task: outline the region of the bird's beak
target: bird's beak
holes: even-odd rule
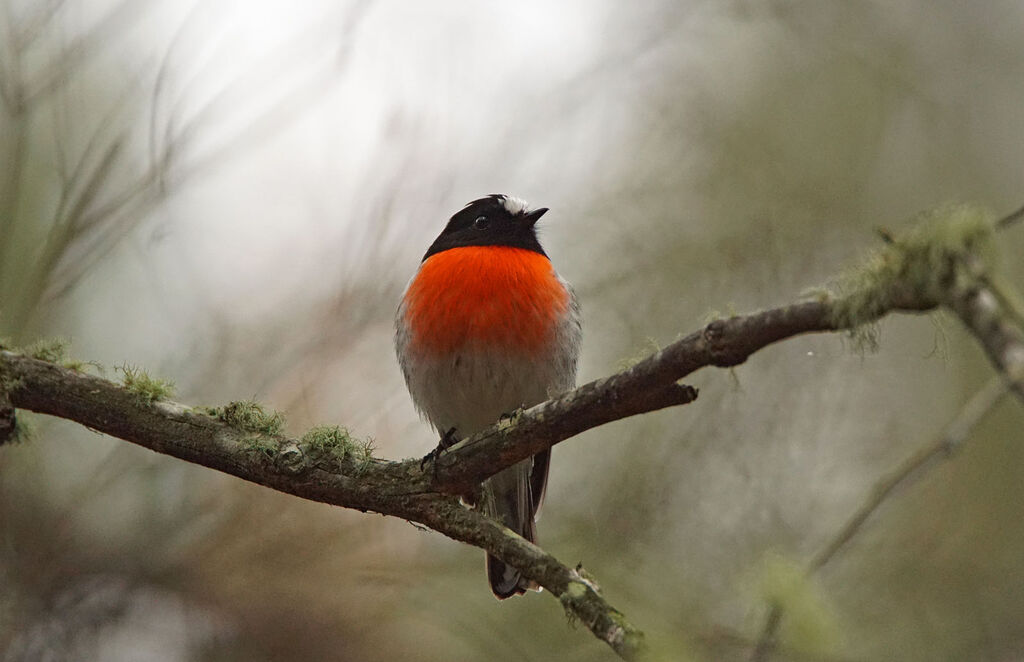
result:
[[[530,227],[534,226],[539,219],[548,211],[548,208],[540,208],[529,212],[525,214],[524,218]]]

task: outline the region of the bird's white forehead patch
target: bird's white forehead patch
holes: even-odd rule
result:
[[[501,202],[503,206],[510,214],[514,215],[522,213],[528,210],[529,207],[526,201],[513,196],[503,195],[505,196],[501,196]]]

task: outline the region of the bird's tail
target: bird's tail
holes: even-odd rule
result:
[[[531,458],[504,470],[486,481],[484,485],[483,512],[531,542],[536,542],[535,517],[535,508],[530,479],[533,463]],[[537,584],[523,577],[519,571],[507,565],[502,561],[488,554],[486,558],[487,575],[492,591],[499,600],[523,593],[528,589],[538,590]]]

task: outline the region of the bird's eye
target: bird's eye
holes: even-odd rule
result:
[[[474,220],[473,225],[474,228],[480,230],[486,229],[490,224],[490,220],[485,216],[479,216]]]

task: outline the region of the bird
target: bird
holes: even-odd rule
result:
[[[536,225],[548,208],[531,209],[523,199],[503,194],[492,194],[470,202],[452,216],[426,252],[402,296],[395,319],[395,348],[401,370],[415,407],[441,437],[436,453],[522,409],[574,388],[582,335],[579,303],[571,286],[557,273],[539,241]],[[529,541],[536,542],[535,519],[544,497],[550,465],[549,448],[490,477],[482,484],[476,508]],[[500,600],[540,587],[497,558],[487,554],[486,571],[493,594]]]

